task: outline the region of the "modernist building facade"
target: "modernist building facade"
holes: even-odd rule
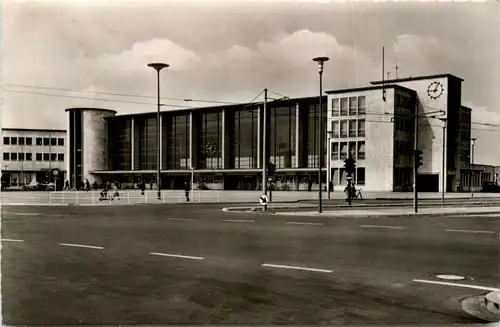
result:
[[[2,179],[6,184],[7,187],[21,187],[32,182],[54,182],[53,170],[57,169],[59,173],[57,178],[64,179],[66,167],[66,130],[44,129],[25,129],[3,128],[2,131]]]
[[[261,187],[263,160],[263,146],[267,147],[271,162],[276,165],[276,188],[286,190],[315,190],[318,186],[318,161],[323,160],[323,182],[332,181],[335,190],[342,191],[347,180],[342,161],[350,155],[358,161],[353,182],[364,190],[383,191],[412,190],[413,144],[415,135],[413,115],[418,111],[418,146],[423,152],[424,164],[419,170],[419,184],[422,191],[437,191],[441,189],[441,177],[444,171],[446,190],[455,190],[459,182],[466,187],[473,168],[470,164],[470,123],[471,109],[461,106],[461,85],[463,80],[448,74],[383,81],[376,81],[364,88],[327,91],[323,99],[323,121],[319,119],[319,97],[296,98],[271,102],[267,104],[267,142],[263,142],[263,104],[244,104],[174,110],[160,112],[160,153],[162,189],[179,189],[193,177],[195,187],[232,190],[244,189],[255,190]],[[67,108],[68,135],[67,169],[72,186],[86,179],[100,183],[110,180],[133,184],[139,180],[156,183],[157,148],[156,143],[157,127],[156,112],[118,116],[114,110],[90,108]],[[324,144],[319,145],[320,132],[326,135]],[[319,147],[323,146],[323,158],[319,158]],[[441,118],[446,118],[445,134],[443,139],[444,122]],[[327,171],[327,163],[332,168]]]

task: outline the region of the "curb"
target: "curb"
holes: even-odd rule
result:
[[[450,213],[452,212],[442,213],[414,213],[380,214],[373,214],[351,215],[346,215],[335,217],[334,214],[323,214],[307,215],[313,217],[319,217],[323,216],[324,217],[347,218],[364,218],[387,217],[392,217],[403,218],[419,216],[434,217],[472,216],[483,216],[495,214],[499,214],[499,211],[493,211],[489,212],[456,212]],[[285,213],[275,213],[275,215],[281,215],[283,216],[288,215]],[[287,214],[293,216],[295,215],[299,215],[301,214]]]

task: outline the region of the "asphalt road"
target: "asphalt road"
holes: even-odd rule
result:
[[[430,218],[365,218],[291,217],[221,212],[218,205],[156,205],[152,206],[104,207],[2,207],[2,312],[4,325],[205,324],[425,324],[479,323],[483,322],[461,310],[461,299],[487,293],[487,289],[467,288],[462,284],[500,289],[499,239],[500,217],[493,216]],[[459,281],[439,280],[437,274],[466,275],[467,280]]]

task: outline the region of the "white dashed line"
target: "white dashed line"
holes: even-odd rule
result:
[[[150,255],[162,256],[169,257],[180,258],[187,259],[200,260],[204,260],[204,258],[202,257],[189,256],[173,254],[159,253],[150,253]]]
[[[164,218],[167,220],[182,221],[191,221],[194,219],[190,218]]]
[[[403,229],[403,227],[399,226],[390,226],[374,225],[360,225],[360,227],[365,228],[377,228],[394,229]]]
[[[226,222],[239,222],[248,223],[252,223],[256,221],[253,220],[223,220]]]
[[[312,268],[301,267],[293,266],[280,265],[270,264],[262,264],[263,268],[264,267],[281,268],[288,269],[300,270],[318,272],[330,273],[334,272],[332,270],[328,270]]]
[[[24,240],[14,239],[1,239],[2,242],[24,242]]]
[[[300,225],[309,225],[320,226],[324,224],[322,223],[316,223],[300,222],[286,222],[287,224]]]
[[[96,246],[85,245],[77,244],[62,243],[60,244],[61,246],[76,247],[84,248],[97,249],[104,249],[104,247]]]
[[[428,280],[414,279],[413,282],[423,283],[434,284],[449,286],[452,286],[466,288],[476,289],[488,291],[499,291],[500,289],[476,285],[466,284],[454,283],[448,282],[444,282]]]
[[[493,234],[496,233],[492,231],[488,231],[472,230],[460,230],[450,229],[446,229],[447,232],[452,232],[469,233],[478,233],[489,234]]]

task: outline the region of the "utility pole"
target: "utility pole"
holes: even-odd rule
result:
[[[263,193],[267,196],[267,170],[268,166],[267,149],[267,103],[268,91],[266,87],[264,90],[264,94],[263,117],[263,134],[262,141],[263,139],[262,146],[262,170],[263,168],[262,175],[262,185]],[[264,211],[267,211],[267,205],[264,206]]]
[[[394,66],[395,69],[396,79],[398,79],[398,72],[399,66],[396,64],[395,68]]]
[[[417,153],[418,149],[418,122],[419,118],[418,111],[418,100],[417,100],[415,105],[414,124],[414,154],[413,179],[414,181],[413,185],[414,201],[414,207],[415,213],[418,213],[418,196],[417,187],[418,165]]]
[[[390,80],[390,74],[392,73],[388,72],[386,73],[387,75],[387,80]]]

